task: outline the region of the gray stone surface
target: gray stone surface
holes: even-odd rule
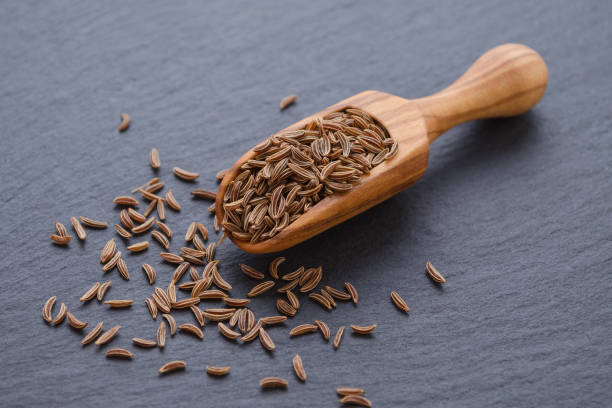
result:
[[[336,406],[335,386],[362,386],[377,407],[448,407],[505,406],[610,407],[612,373],[611,206],[612,48],[611,3],[603,1],[335,2],[20,2],[3,2],[0,13],[0,173],[1,177],[0,294],[0,406],[91,407],[181,406],[236,407]],[[126,256],[133,280],[125,282],[114,272],[103,278],[97,258],[101,248],[115,231],[90,231],[85,244],[74,240],[66,250],[52,245],[48,237],[57,219],[67,224],[72,214],[115,221],[119,213],[110,200],[154,176],[146,161],[151,146],[160,148],[163,166],[159,173],[185,207],[180,214],[170,212],[168,221],[177,234],[171,246],[176,250],[187,225],[196,218],[212,225],[204,203],[189,198],[192,187],[215,188],[214,174],[268,134],[337,101],[369,88],[409,97],[424,96],[450,83],[484,51],[504,42],[526,43],[542,54],[550,69],[549,89],[538,107],[522,117],[467,124],[442,136],[432,145],[429,169],[417,185],[356,218],[286,252],[285,271],[303,264],[324,266],[326,284],[339,286],[348,279],[360,290],[360,305],[343,304],[330,314],[307,300],[295,319],[270,331],[278,350],[267,354],[257,342],[245,346],[222,339],[213,325],[206,326],[204,342],[178,333],[163,350],[137,350],[134,362],[107,361],[103,348],[79,346],[81,335],[64,325],[48,328],[39,316],[43,301],[54,293],[81,319],[123,325],[112,346],[128,346],[133,336],[154,337],[155,327],[142,300],[151,290],[138,266],[146,259],[158,269],[160,285],[167,285],[173,268],[158,262],[156,243],[144,254]],[[379,324],[371,338],[346,335],[338,352],[316,334],[289,340],[289,326],[322,317],[334,330],[343,323]],[[250,256],[226,241],[218,251],[223,273],[232,283],[237,297],[254,285],[242,276],[235,264],[243,262],[263,268],[273,256]],[[132,310],[110,311],[95,301],[82,306],[77,299],[95,280],[113,279],[108,298],[136,298]],[[289,391],[260,392],[258,379],[271,374],[289,378]],[[159,379],[155,370],[166,361],[179,358],[188,361],[188,371]],[[177,180],[170,172],[174,164],[203,173],[194,186]],[[291,372],[291,357],[297,352],[303,357],[309,381],[301,385]],[[449,281],[439,288],[425,276],[424,263],[430,258]],[[221,381],[204,375],[205,364],[232,365],[232,373]],[[389,303],[390,290],[399,290],[413,310],[407,317]],[[272,293],[252,302],[258,316],[274,313]],[[301,97],[296,105],[279,114],[278,100],[293,91]],[[124,134],[116,132],[121,111],[132,114],[132,127]],[[179,323],[193,320],[189,313],[177,313]]]

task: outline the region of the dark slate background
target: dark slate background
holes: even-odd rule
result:
[[[535,406],[580,407],[611,406],[612,387],[611,173],[612,3],[563,1],[309,2],[34,2],[18,1],[0,5],[0,164],[2,208],[0,311],[0,406],[91,407],[179,406],[236,407],[337,406],[336,386],[362,386],[377,407]],[[349,279],[360,291],[360,305],[342,304],[330,314],[302,297],[303,308],[289,324],[269,330],[278,350],[267,354],[257,342],[245,346],[222,339],[213,325],[206,326],[204,342],[178,333],[163,350],[137,350],[134,362],[109,361],[97,346],[80,347],[81,335],[67,326],[47,327],[39,316],[43,302],[54,293],[81,319],[123,325],[112,346],[131,347],[132,336],[154,337],[156,327],[142,301],[151,291],[138,265],[148,260],[158,269],[160,285],[167,285],[173,267],[158,262],[156,243],[144,254],[126,256],[133,279],[126,283],[114,271],[108,298],[136,298],[131,310],[109,312],[95,301],[82,306],[77,299],[94,281],[103,279],[97,257],[114,230],[90,231],[87,240],[62,249],[49,243],[55,221],[79,215],[116,222],[118,213],[111,200],[153,177],[147,158],[151,147],[159,147],[163,166],[159,173],[184,206],[180,214],[170,212],[168,222],[178,235],[171,245],[177,251],[188,223],[199,219],[212,226],[205,204],[188,196],[193,187],[216,188],[214,175],[265,136],[327,106],[363,90],[373,89],[416,98],[446,87],[487,49],[506,42],[526,43],[542,54],[551,72],[547,93],[536,108],[521,117],[466,124],[440,137],[431,147],[430,166],[418,185],[315,239],[284,252],[283,273],[302,264],[324,266],[324,283],[339,287]],[[317,334],[289,340],[288,328],[318,318],[326,320],[334,332],[340,324],[379,324],[371,339],[347,334],[337,352]],[[218,251],[222,272],[234,286],[233,296],[242,296],[253,285],[235,266],[243,262],[262,268],[274,257],[244,254],[228,241]],[[286,377],[290,382],[288,391],[260,392],[258,379],[271,375]],[[156,369],[172,358],[188,361],[188,371],[159,379]],[[203,173],[194,185],[179,181],[170,173],[174,164]],[[433,285],[423,268],[429,258],[449,280],[443,287]],[[204,374],[205,364],[232,365],[231,375],[219,381]],[[413,309],[409,316],[396,311],[389,300],[390,290],[398,290]],[[302,354],[309,379],[299,384],[291,370],[291,357]],[[252,302],[258,316],[274,313],[272,293]],[[297,92],[300,102],[284,112],[277,111],[280,98]],[[132,114],[132,127],[121,135],[116,129],[121,111]],[[180,324],[193,320],[189,312],[176,314]]]

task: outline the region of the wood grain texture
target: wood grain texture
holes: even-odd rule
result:
[[[456,81],[446,89],[428,97],[413,101],[378,91],[366,91],[344,100],[281,130],[277,134],[302,128],[308,123],[331,112],[353,107],[367,112],[385,127],[389,133],[399,144],[398,153],[392,158],[373,168],[370,174],[363,177],[349,192],[326,197],[272,238],[254,244],[230,237],[236,245],[247,252],[256,253],[277,252],[300,243],[361,213],[414,184],[423,174],[427,166],[429,146],[439,135],[452,127],[471,120],[518,115],[530,109],[540,100],[545,91],[548,77],[546,64],[538,54],[527,46],[516,44],[506,44],[494,48],[483,55]],[[223,179],[217,195],[216,208],[219,219],[224,218],[223,198],[228,185],[241,171],[241,166],[258,154],[251,149],[238,160]]]

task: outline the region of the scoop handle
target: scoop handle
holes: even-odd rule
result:
[[[428,136],[430,143],[447,130],[457,125],[471,120],[495,117],[506,117],[520,114],[532,108],[542,97],[546,89],[548,77],[547,65],[539,54],[527,46],[519,44],[504,44],[490,50],[477,59],[463,75],[447,88],[433,95],[415,100],[419,107],[427,124]]]

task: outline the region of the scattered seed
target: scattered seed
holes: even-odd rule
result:
[[[172,281],[177,282],[181,279],[184,274],[189,268],[189,264],[186,262],[181,262],[178,267],[177,266],[175,270],[173,273]]]
[[[146,216],[138,212],[132,208],[128,208],[127,211],[128,216],[134,221],[138,222],[139,223],[143,223],[147,220]],[[132,227],[133,229],[133,224]]]
[[[275,284],[275,282],[270,280],[271,281],[266,281],[258,284],[251,289],[246,296],[251,297],[255,297],[260,295],[271,289]]]
[[[376,328],[378,326],[375,324],[371,324],[373,325],[367,326],[350,325],[351,328],[355,333],[364,335],[372,333]]]
[[[339,400],[341,404],[345,404],[356,405],[366,407],[371,407],[372,405],[370,400],[363,396],[359,395],[348,395],[343,397]]]
[[[184,332],[189,333],[199,338],[199,339],[203,339],[203,333],[201,329],[196,326],[192,324],[186,323],[188,324],[183,324],[178,326],[179,329]]]
[[[282,99],[280,103],[280,109],[281,111],[285,109],[296,102],[298,97],[295,94],[291,94]]]
[[[287,380],[277,377],[266,377],[260,380],[260,387],[263,388],[287,388],[288,384]]]
[[[284,293],[295,288],[298,284],[299,283],[299,279],[296,279],[277,289],[277,292],[280,293]]]
[[[221,334],[225,337],[233,340],[238,338],[241,337],[241,334],[233,330],[232,330],[223,323],[219,321],[218,326],[218,328]]]
[[[172,253],[166,252],[160,252],[160,257],[165,261],[169,263],[178,264],[182,263],[184,261],[182,257],[178,255]]]
[[[84,345],[88,344],[94,340],[99,335],[102,330],[104,323],[100,322],[81,340],[81,344]]]
[[[309,298],[318,303],[324,307],[328,310],[331,310],[332,308],[331,304],[329,302],[325,297],[320,294],[316,293],[311,293],[310,295],[309,293]]]
[[[102,272],[107,272],[113,269],[117,264],[122,255],[121,251],[117,251],[114,255],[107,263],[103,265]]]
[[[307,375],[303,366],[303,362],[301,358],[297,353],[293,358],[292,363],[293,363],[293,367],[297,377],[302,381],[305,382],[307,378]]]
[[[428,261],[427,260],[426,267],[427,272],[432,280],[437,283],[444,283],[447,281],[446,280],[437,270],[431,263],[432,262]]]
[[[326,341],[329,340],[330,336],[330,330],[328,326],[325,322],[318,320],[314,320],[315,323],[318,327],[323,337]]]
[[[159,348],[163,348],[165,347],[166,339],[166,325],[164,321],[161,321],[156,334],[157,342],[157,346],[158,344]]]
[[[97,282],[81,296],[80,300],[81,302],[85,302],[90,300],[94,298],[98,292],[99,286],[100,288],[100,284],[101,283]]]
[[[62,236],[54,234],[50,234],[52,235],[50,237],[53,242],[54,243],[58,245],[65,245],[69,243],[71,239],[71,236]]]
[[[260,330],[263,324],[261,320],[260,320],[255,323],[255,324],[251,330],[247,332],[248,333],[239,339],[244,342],[249,342],[253,340],[259,336]]]
[[[171,305],[173,309],[181,309],[188,308],[199,303],[201,298],[197,297],[195,298],[190,298],[184,299],[180,301],[172,303]]]
[[[106,243],[101,252],[100,257],[100,263],[104,264],[108,262],[113,256],[115,252],[116,248],[116,244],[114,239],[111,239]]]
[[[123,258],[119,258],[117,262],[117,268],[120,274],[125,280],[129,280],[130,278],[129,272],[126,264]]]
[[[161,367],[159,368],[158,373],[161,375],[165,374],[179,370],[185,369],[187,364],[183,361],[177,360],[176,361],[172,361],[165,364]]]
[[[173,337],[176,333],[177,327],[176,322],[173,316],[169,314],[162,314],[163,318],[167,321],[170,329],[170,333]]]
[[[150,313],[154,321],[157,317],[157,306],[155,301],[150,298],[146,298],[145,301],[145,302]]]
[[[79,218],[82,223],[86,226],[92,228],[102,229],[107,227],[108,224],[105,222],[98,221],[88,218],[81,216]]]
[[[184,180],[192,181],[198,178],[199,177],[199,173],[192,172],[182,169],[178,167],[174,167],[173,169],[173,173],[178,177]]]
[[[67,309],[64,303],[61,303],[59,312],[58,313],[54,319],[53,318],[52,325],[54,325],[55,326],[59,324],[65,319],[67,311]]]
[[[111,341],[115,336],[119,330],[121,326],[120,325],[116,325],[100,336],[95,342],[96,345],[99,346],[107,343]]]
[[[209,375],[218,376],[224,376],[224,375],[228,374],[231,369],[231,367],[230,366],[220,367],[207,365],[206,367],[206,371]]]
[[[283,299],[278,299],[276,305],[279,312],[290,317],[294,317],[297,312],[297,310],[286,301]]]
[[[128,250],[132,252],[139,252],[143,251],[148,248],[149,244],[149,242],[147,241],[141,241],[143,242],[136,243],[131,245],[127,247]],[[156,232],[158,231],[153,231]]]
[[[265,324],[270,325],[278,324],[283,322],[287,320],[287,316],[284,316],[278,315],[276,316],[270,316],[261,318],[260,321]]]
[[[128,129],[129,126],[131,122],[131,120],[130,116],[126,113],[121,113],[121,122],[118,128],[119,133],[120,132],[123,132]]]
[[[358,293],[356,289],[351,283],[347,282],[345,282],[345,288],[346,288],[348,293],[349,293],[354,304],[357,304],[358,302]]]
[[[152,348],[157,346],[157,343],[154,341],[136,337],[132,339],[133,344],[139,347],[146,348]]]
[[[284,257],[278,257],[272,261],[269,265],[269,275],[275,279],[279,279],[278,271],[278,267],[281,263],[285,261],[287,259]]]
[[[298,279],[300,279],[302,275],[304,272],[304,266],[300,266],[298,269],[293,272],[286,274],[281,277],[282,280],[288,281],[292,281]]]
[[[299,300],[297,297],[292,291],[289,290],[284,293],[286,294],[290,304],[297,310],[298,308],[299,310],[300,304]]]
[[[147,276],[149,283],[149,284],[153,284],[155,281],[156,277],[156,273],[153,267],[148,264],[142,264],[142,267]]]
[[[148,205],[144,212],[143,213],[144,216],[147,217],[151,214],[156,207],[157,200],[152,200]]]
[[[314,289],[319,283],[322,277],[322,269],[323,268],[319,267],[314,270],[314,271],[310,276],[310,278],[299,288],[300,292],[305,293]]]
[[[113,202],[117,205],[132,206],[138,206],[139,204],[138,200],[130,196],[119,196],[114,198]]]
[[[49,323],[52,322],[52,309],[57,299],[57,296],[51,296],[45,303],[42,310],[42,316],[45,321]]]
[[[191,192],[191,193],[194,197],[207,200],[212,200],[212,201],[216,200],[216,193],[212,191],[204,189],[196,189]]]
[[[150,153],[150,164],[152,168],[157,169],[161,166],[161,163],[158,149],[153,147]]]
[[[132,237],[132,234],[126,230],[121,226],[117,224],[114,224],[114,227],[117,233],[122,237],[126,239],[128,239]]]
[[[275,349],[275,345],[271,338],[262,326],[259,330],[259,338],[262,345],[265,348],[269,351],[271,351]]]
[[[107,291],[112,284],[112,281],[106,281],[106,282],[102,284],[98,287],[97,294],[97,299],[100,303],[102,301]]]
[[[321,289],[320,292],[323,297],[325,297],[332,307],[333,308],[337,307],[337,305],[334,299],[325,289]]]
[[[77,319],[71,312],[67,312],[67,313],[66,317],[69,325],[74,328],[80,330],[84,328],[88,325],[88,322],[84,322]]]
[[[292,337],[312,332],[316,330],[317,330],[318,326],[311,324],[302,324],[293,328],[289,333],[291,337]]]
[[[115,349],[111,349],[106,352],[106,357],[109,358],[113,358],[132,359],[134,356],[134,354],[128,350],[121,348],[113,348]]]
[[[86,236],[86,232],[79,221],[75,217],[71,217],[71,223],[77,235],[80,240],[85,240]]]
[[[150,229],[155,221],[155,217],[150,217],[147,221],[139,225],[132,228],[132,232],[136,234],[138,234],[146,231]]]
[[[340,290],[334,288],[330,286],[326,285],[325,288],[328,293],[333,297],[336,299],[341,300],[351,300],[352,298],[350,294]]]
[[[338,394],[342,396],[353,395],[361,395],[365,393],[365,390],[361,389],[362,388],[350,387],[341,387],[336,390]]]
[[[391,299],[393,303],[398,309],[403,311],[406,312],[410,312],[410,308],[396,291],[392,291],[391,294]]]
[[[222,290],[212,289],[214,290],[209,290],[201,291],[199,295],[200,299],[222,299],[228,296],[225,292],[221,291]]]
[[[62,236],[62,237],[67,236],[67,231],[65,227],[62,223],[58,222],[55,223],[57,234],[57,235]]]
[[[250,266],[243,264],[239,264],[240,267],[243,273],[248,276],[254,279],[258,279],[259,280],[264,278],[264,274],[261,272]]]
[[[249,299],[241,299],[235,298],[223,297],[223,302],[227,305],[231,307],[243,307],[250,303],[252,301]]]
[[[113,308],[123,308],[131,306],[133,302],[133,300],[126,299],[123,299],[119,300],[108,300],[103,303]]]
[[[171,189],[170,188],[166,194],[166,200],[170,208],[176,211],[180,211],[182,207],[181,206],[176,199]]]
[[[155,221],[158,228],[170,239],[172,238],[172,230],[164,223],[160,221],[157,220]]]
[[[164,201],[160,200],[157,200],[157,212],[159,219],[164,220],[166,219]]]
[[[335,334],[333,342],[333,346],[335,350],[339,347],[342,337],[345,327],[346,326],[342,325]]]

